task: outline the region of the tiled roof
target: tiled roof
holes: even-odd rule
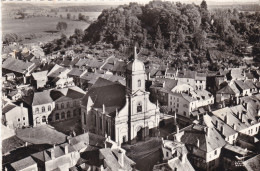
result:
[[[253,82],[254,81],[248,80],[246,80],[245,83],[250,89],[255,89],[256,88]]]
[[[247,84],[240,80],[235,80],[237,81],[233,81],[243,90],[246,90],[251,88],[247,85]]]
[[[260,167],[260,154],[256,155],[258,156],[252,157],[252,158],[247,160],[243,162],[244,165],[247,170],[248,171],[258,171]]]
[[[117,61],[114,66],[112,70],[112,71],[117,72],[125,72],[126,68],[126,63],[123,61]]]
[[[217,149],[218,148],[223,147],[226,143],[224,139],[221,136],[215,129],[216,128],[207,128],[209,132],[209,134],[207,137],[207,133],[204,131],[205,127],[206,126],[198,125],[193,125],[189,130],[185,130],[184,133],[184,134],[181,138],[181,140],[183,143],[195,146],[197,145],[197,140],[199,140],[199,148],[204,151],[207,152],[209,152]]]
[[[25,169],[29,167],[37,164],[30,155],[29,157],[27,157],[18,161],[17,161],[13,163],[11,163],[12,168],[15,170],[21,170]]]
[[[221,93],[226,94],[231,94],[231,95],[235,94],[235,93],[229,85],[226,86],[221,89],[217,91],[217,94],[223,94]]]
[[[229,136],[233,135],[237,132],[236,131],[220,119],[217,117],[213,115],[214,116],[211,116],[212,121],[215,126],[215,127],[225,138]],[[222,130],[223,128],[223,132],[221,132]],[[215,124],[218,123],[218,125]]]
[[[88,145],[96,147],[102,147],[102,148],[104,147],[104,143],[106,139],[105,137],[95,134],[88,132],[77,136],[70,139],[70,144],[73,146],[81,142],[82,142]]]
[[[47,79],[47,75],[48,71],[43,71],[39,72],[36,72],[32,73],[33,78],[36,80],[41,79],[46,77]]]
[[[79,77],[84,71],[82,69],[76,68],[74,68],[67,74],[73,76],[78,76]]]
[[[68,69],[62,67],[60,68],[59,68],[54,71],[50,74],[47,76],[51,77],[55,77],[54,78],[58,77],[61,73],[67,70]]]
[[[3,62],[2,67],[4,69],[5,69],[19,73],[23,73],[22,74],[26,73],[28,68],[36,64],[29,62],[23,62],[23,61],[12,58],[8,58]]]
[[[50,92],[48,89],[47,91],[39,92],[35,92],[33,97],[32,104],[33,106],[38,105],[52,103],[53,101],[51,97],[50,96]]]

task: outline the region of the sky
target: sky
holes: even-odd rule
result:
[[[51,3],[49,4],[58,3],[81,3],[83,2],[89,4],[101,4],[114,5],[123,4],[127,4],[130,2],[137,2],[141,4],[144,4],[149,2],[151,0],[21,0],[18,2],[23,2],[46,3]],[[259,3],[260,5],[260,0],[206,0],[208,5],[227,4],[232,4],[249,3]],[[169,1],[175,2],[192,3],[199,4],[203,1],[201,0],[166,0]],[[5,2],[14,2],[14,0],[2,0]],[[16,0],[17,3],[18,0]],[[163,1],[165,0],[161,0]]]

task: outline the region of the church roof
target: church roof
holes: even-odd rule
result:
[[[103,104],[104,104],[106,108],[114,109],[114,111],[110,111],[111,113],[115,111],[117,109],[114,107],[123,107],[125,103],[125,86],[121,85],[121,84],[110,81],[103,78],[99,78],[96,82],[91,88],[88,92],[83,98],[82,100],[82,104],[83,106],[87,106],[89,97],[91,98],[94,104],[93,105],[94,108],[102,108]]]

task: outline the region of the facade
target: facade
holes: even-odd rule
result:
[[[169,95],[168,104],[168,111],[173,112],[174,112],[185,117],[190,118],[192,112],[197,110],[201,107],[204,107],[209,105],[214,104],[214,97],[212,94],[205,90],[193,90],[193,88],[189,85],[185,84],[179,87],[177,86],[173,89]]]
[[[159,124],[160,119],[158,106],[150,102],[149,97],[149,92],[145,92],[145,80],[146,76],[145,71],[144,64],[137,59],[136,51],[134,60],[128,63],[126,77],[126,87],[101,78],[94,84],[83,99],[81,108],[82,114],[82,127],[87,130],[103,136],[106,134],[111,136],[111,138],[119,144],[127,142],[135,142],[139,140],[143,140],[150,135],[151,137],[155,132],[155,130]]]
[[[27,96],[24,97],[23,100],[25,102],[29,109],[30,123],[30,125],[37,126],[44,124],[46,124],[48,121],[48,117],[51,113],[54,108],[55,108],[55,104],[50,95],[50,91],[48,90],[46,90],[42,92],[35,92],[34,94]]]
[[[20,128],[24,127],[29,126],[29,120],[28,109],[24,107],[22,102],[20,106],[18,106],[14,104],[7,104],[2,110],[2,120],[4,125],[12,129]]]
[[[85,92],[81,89],[77,87],[72,87],[68,88],[52,90],[51,92],[51,96],[55,103],[55,107],[51,114],[49,115],[48,120],[48,121],[53,122],[69,119],[76,118],[80,118],[81,114],[80,109],[80,103],[82,99],[82,98],[85,94]]]

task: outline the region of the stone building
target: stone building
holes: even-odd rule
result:
[[[106,134],[119,144],[127,142],[133,143],[140,140],[144,140],[146,137],[154,135],[159,124],[160,118],[158,106],[150,102],[149,97],[150,93],[145,91],[145,81],[146,77],[144,63],[137,59],[137,54],[135,50],[134,60],[127,64],[126,79],[126,86],[100,78],[97,81],[83,98],[81,106],[82,116],[82,127],[86,130],[103,136]]]

